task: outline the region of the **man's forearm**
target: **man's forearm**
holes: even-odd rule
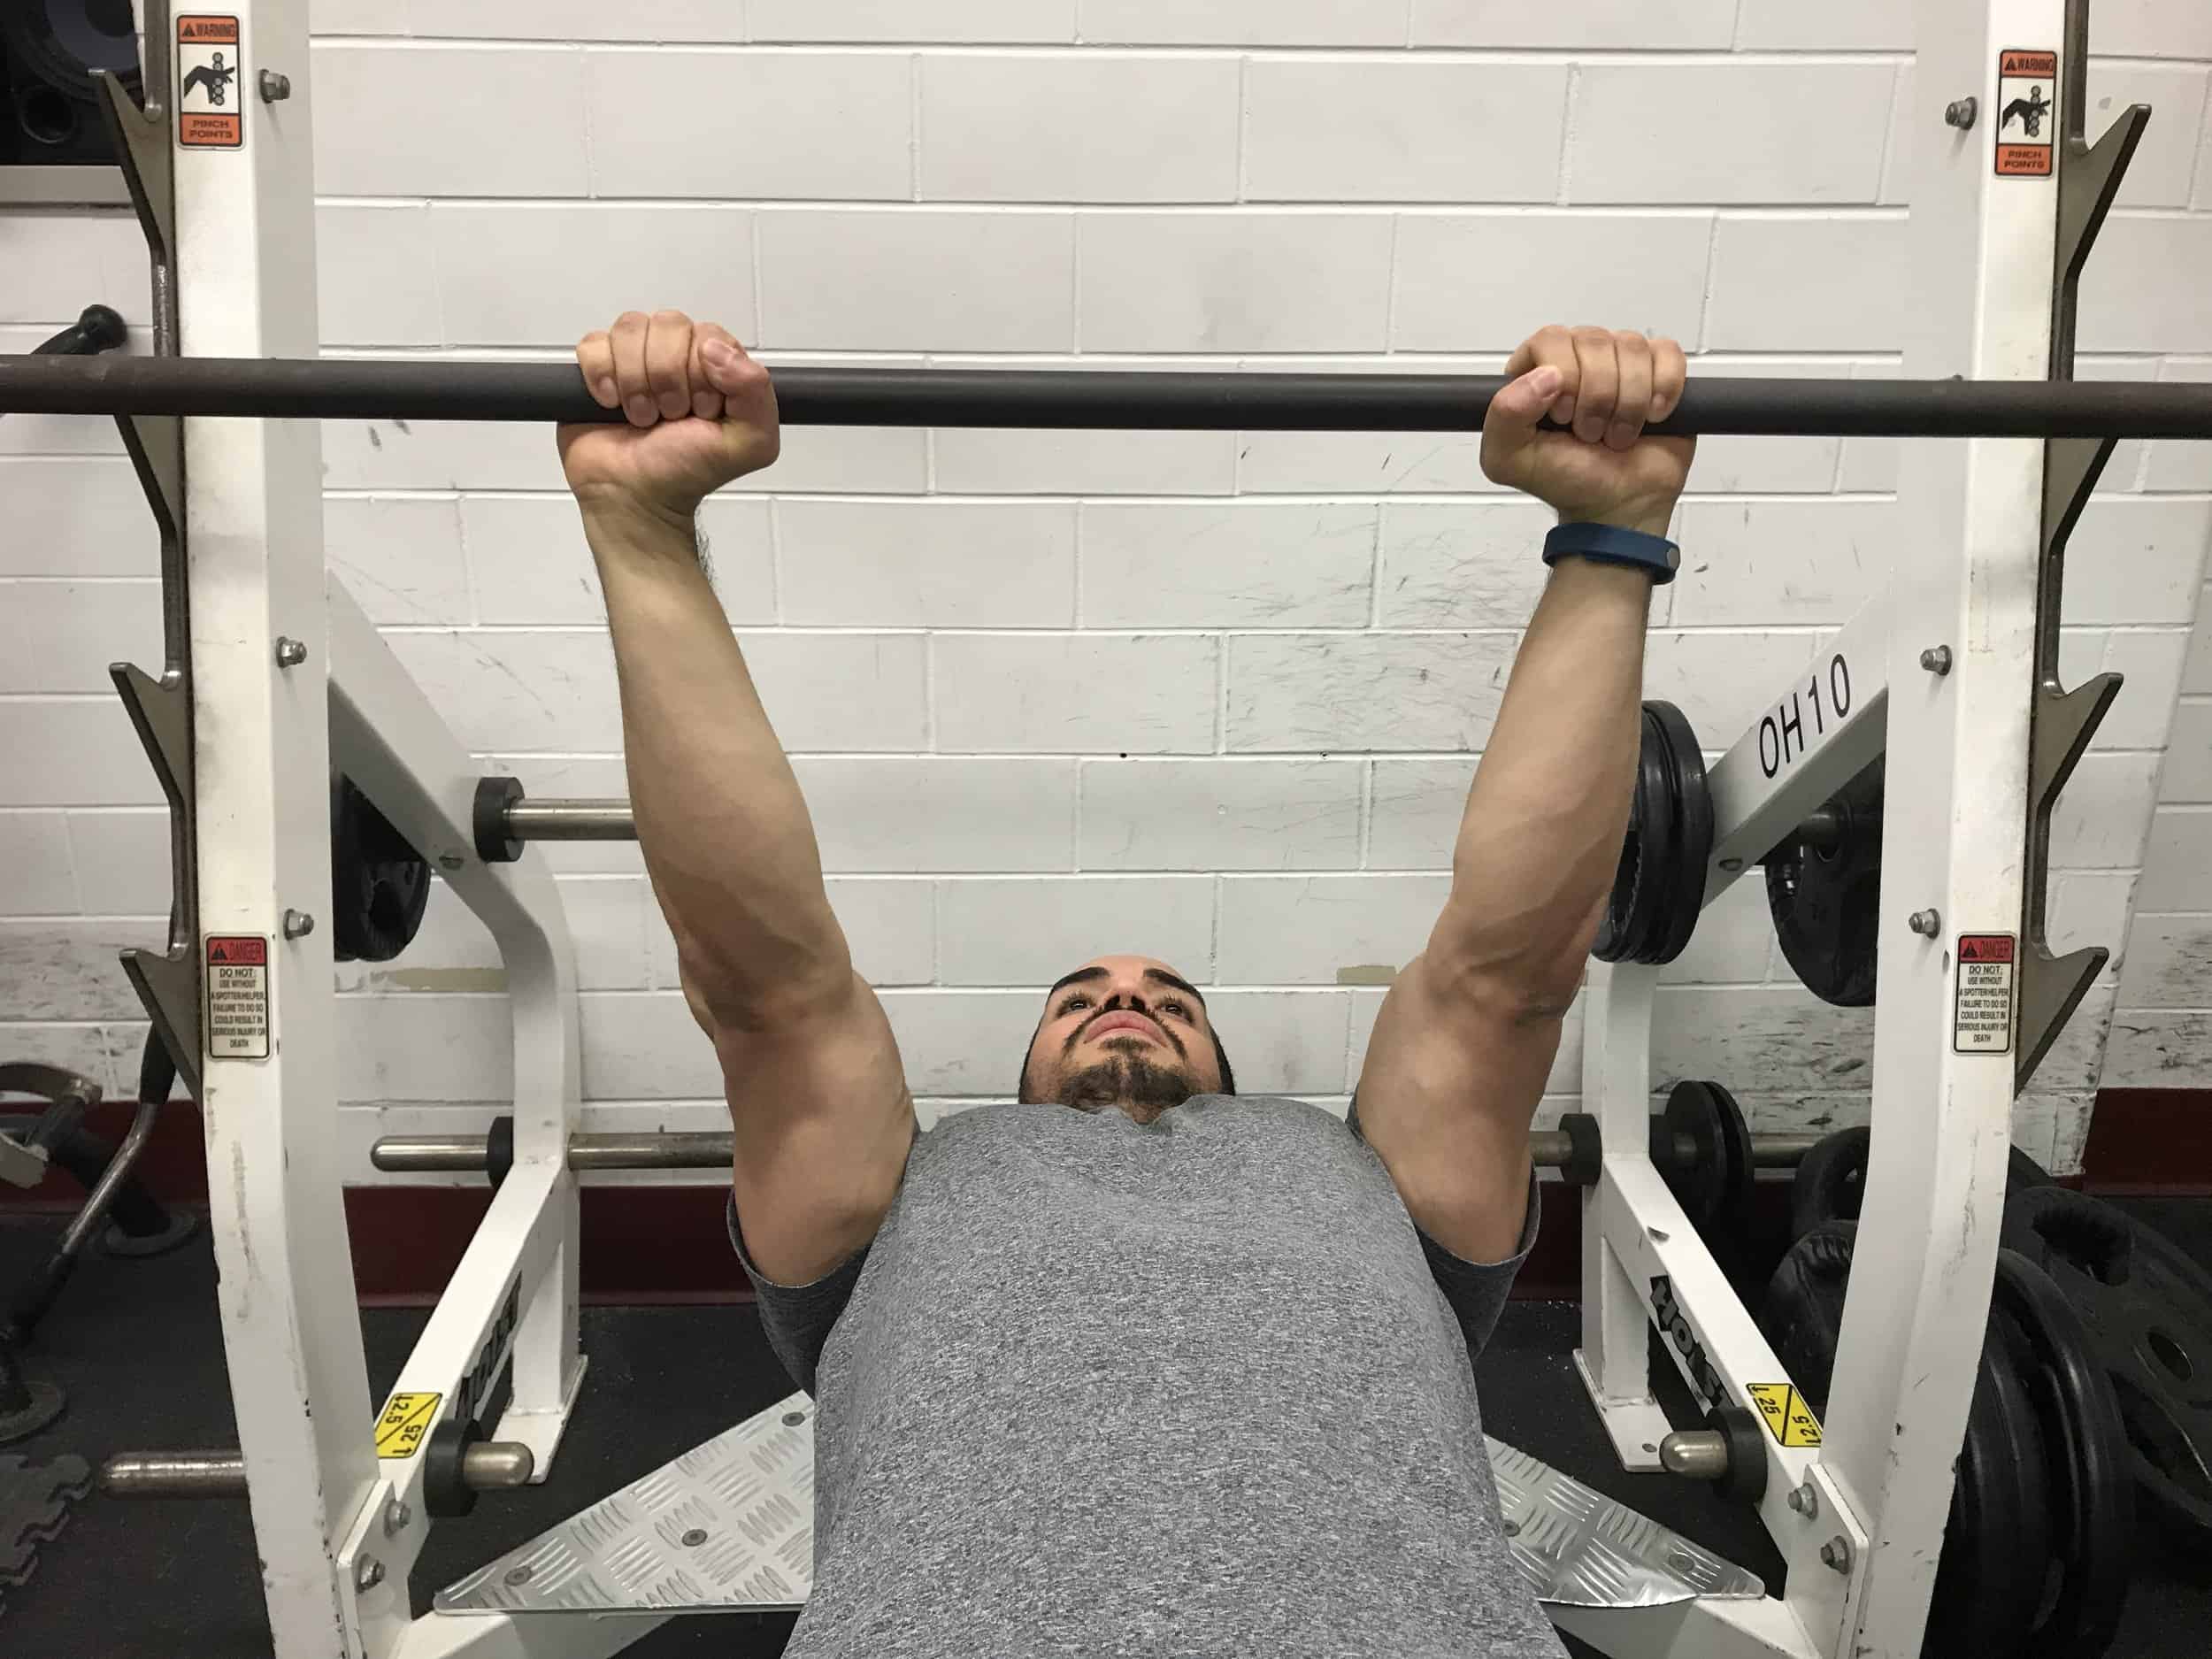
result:
[[[1532,1012],[1563,1010],[1572,995],[1617,864],[1640,739],[1641,678],[1652,582],[1641,572],[1569,558],[1555,568],[1517,654],[1497,720],[1480,761],[1455,849],[1451,895],[1432,946],[1458,971],[1526,1001]]]
[[[585,501],[583,521],[601,575],[616,655],[631,803],[646,863],[675,939],[688,988],[718,1023],[741,1025],[785,1000],[843,995],[851,977],[847,950],[826,900],[813,826],[794,774],[767,718],[724,611],[698,562],[693,526],[627,502]]]

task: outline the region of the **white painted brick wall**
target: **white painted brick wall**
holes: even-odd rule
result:
[[[1308,57],[1253,59],[1245,72],[1244,189],[1248,199],[1304,201],[1548,202],[1555,198],[1570,71],[1564,64],[1499,65],[1459,60],[1396,59],[1344,61]]]
[[[1608,63],[1581,70],[1566,153],[1565,199],[1578,203],[1866,204],[1878,194],[1884,135],[1895,77],[1893,65],[1874,63],[1690,65]]]
[[[1953,139],[1912,76],[1909,0],[1821,7],[1785,0],[689,0],[628,13],[579,0],[314,0],[320,326],[330,351],[553,357],[625,308],[674,303],[726,322],[776,363],[1492,372],[1533,326],[1593,320],[1676,335],[1701,375],[1893,375],[1912,299],[1904,267],[1913,149]],[[1095,950],[1144,949],[1202,976],[1245,1082],[1343,1108],[1383,995],[1364,982],[1418,950],[1441,899],[1461,807],[1531,603],[1545,514],[1481,480],[1473,435],[810,429],[702,515],[716,583],[805,789],[856,964],[885,993],[926,1118],[1010,1093],[1043,983]],[[125,1088],[142,1029],[111,950],[158,939],[168,901],[165,814],[104,664],[157,659],[156,542],[111,422],[14,416],[0,438],[0,1050],[78,1064]],[[2071,1168],[2097,1081],[2212,1083],[2212,606],[2200,586],[2212,526],[2212,444],[2124,444],[2114,457],[2068,572],[2063,670],[2128,680],[2055,819],[2053,939],[2126,945],[2015,1116],[2025,1145]],[[323,428],[329,561],[485,761],[543,795],[625,790],[603,607],[549,433],[517,426],[344,421]],[[1722,749],[1896,557],[1894,442],[1709,439],[1678,520],[1687,569],[1656,608],[1646,680]],[[2157,111],[2085,283],[2083,375],[2189,382],[2212,379],[2212,10],[2162,0],[2099,0],[2091,126],[2139,98]],[[1717,1075],[1773,1126],[1847,1121],[1865,1112],[1867,1017],[1824,1008],[1790,981],[1754,879],[1717,902],[1662,990],[1660,1076]],[[580,950],[588,1094],[611,1123],[713,1123],[720,1080],[678,994],[673,952],[630,843],[549,847]],[[348,1093],[371,1107],[472,1125],[509,1085],[504,1005],[484,932],[442,891],[422,938],[398,964],[348,969],[341,1028]],[[0,213],[0,349],[25,350],[99,297],[143,323],[143,251],[125,213]],[[1578,1011],[1539,1116],[1550,1123],[1579,1088]]]
[[[1008,202],[1228,202],[1238,197],[1237,60],[1225,57],[1154,57],[1089,54],[1042,58],[949,54],[924,58],[919,95],[919,194],[923,199]]]
[[[2110,1043],[2103,1058],[2101,1079],[2105,1087],[2212,1087],[2212,586],[2199,592],[2192,634],[2178,663],[2179,700],[2173,715],[2131,918],[2123,913],[2108,926],[2126,925]],[[2116,946],[2120,941],[2108,932],[2097,941]]]

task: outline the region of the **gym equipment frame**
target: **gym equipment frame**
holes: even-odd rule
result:
[[[1586,991],[1583,1102],[1600,1118],[1604,1173],[1583,1195],[1583,1340],[1576,1363],[1625,1468],[1661,1468],[1671,1432],[1648,1386],[1647,1325],[1657,1324],[1686,1386],[1708,1407],[1771,1405],[1761,1516],[1788,1568],[1785,1601],[1698,1601],[1674,1609],[1675,1634],[1655,1640],[1649,1614],[1555,1608],[1555,1622],[1617,1653],[1918,1655],[1991,1298],[2015,1098],[2109,956],[2099,948],[2054,958],[2044,938],[2051,805],[2119,687],[2110,673],[2064,692],[2057,678],[2061,584],[2066,541],[2113,446],[2096,437],[2054,436],[2040,444],[1993,438],[1909,448],[1901,480],[1901,541],[1930,553],[1896,561],[1888,587],[1821,649],[1709,772],[1714,821],[1706,903],[1878,757],[1890,757],[1883,833],[1871,1148],[1858,1243],[1824,1426],[1790,1402],[1787,1374],[1655,1171],[1646,1151],[1655,966],[1593,963]],[[1993,111],[1996,65],[2024,42],[2062,42],[2052,175],[2010,177],[1991,161],[1992,142],[1939,130],[1934,103],[1916,135],[1909,368],[1916,374],[2070,380],[2078,278],[2150,111],[2130,108],[2093,147],[2084,138],[2087,2],[1993,0],[1920,6],[1916,82],[1929,98],[1972,94]]]
[[[114,675],[171,801],[176,902],[167,949],[126,953],[126,967],[205,1113],[221,1317],[241,1433],[238,1450],[118,1460],[110,1490],[248,1496],[280,1655],[578,1659],[618,1652],[684,1601],[639,1595],[622,1609],[503,1594],[532,1574],[497,1561],[413,1618],[406,1586],[430,1521],[475,1489],[547,1479],[586,1370],[576,1328],[578,1170],[680,1166],[713,1147],[597,1148],[580,1135],[576,976],[557,887],[531,840],[629,833],[621,803],[508,803],[488,849],[472,762],[321,559],[319,429],[273,416],[379,412],[482,419],[603,418],[562,365],[317,365],[307,24],[304,0],[238,0],[221,18],[178,18],[147,0],[146,106],[102,84],[154,265],[155,360],[0,361],[0,407],[115,413],[162,532],[165,657],[161,675],[119,664]],[[2138,107],[2093,149],[2081,142],[2086,0],[1929,0],[1920,7],[1918,85],[1928,105],[1914,208],[1915,383],[1713,383],[1685,400],[1683,429],[1946,434],[1910,450],[1900,496],[1924,547],[1712,771],[1717,823],[1707,900],[1887,745],[1920,790],[1892,792],[1883,899],[1869,1208],[1891,1224],[1863,1233],[1824,1439],[1787,1416],[1763,1440],[1761,1514],[1789,1567],[1786,1597],[1755,1594],[1724,1563],[1627,1605],[1553,1605],[1554,1618],[1614,1655],[1901,1658],[1918,1653],[1990,1293],[2013,1095],[2104,957],[2050,958],[2041,941],[2048,806],[2117,685],[2111,676],[2064,694],[2055,678],[2062,544],[2116,433],[2212,434],[2202,388],[2070,387],[2074,281],[2148,111]],[[312,917],[330,888],[327,779],[349,776],[486,924],[505,960],[514,1028],[513,1158],[383,1410],[368,1399],[341,1192],[331,936]],[[1648,1157],[1652,969],[1592,967],[1584,1090],[1601,1125],[1602,1159],[1584,1196],[1584,1379],[1625,1465],[1711,1474],[1725,1437],[1672,1430],[1651,1399],[1645,1333],[1658,1321],[1704,1402],[1743,1409],[1788,1380]],[[778,377],[792,419],[1033,425],[1472,426],[1495,383],[1389,377],[788,373]],[[1968,92],[1993,111],[2001,53],[2047,42],[2062,119],[2047,172],[2002,171],[2001,122],[1943,133],[1932,111]],[[224,26],[240,92],[229,142],[178,108],[180,27]],[[748,1448],[786,1463],[809,1454],[795,1397],[669,1466]],[[378,1148],[396,1168],[484,1167],[482,1146],[438,1140]],[[1553,1478],[1532,1461],[1495,1448],[1509,1510]],[[489,1446],[470,1441],[502,1375],[512,1387]],[[1970,976],[1956,960],[1969,939],[2011,941]]]

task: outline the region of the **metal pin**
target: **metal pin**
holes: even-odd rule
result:
[[[1911,933],[1932,939],[1939,933],[1940,919],[1939,912],[1932,908],[1913,912],[1909,918],[1908,925]]]
[[[385,1571],[380,1562],[373,1557],[362,1556],[357,1562],[353,1578],[357,1591],[365,1593],[381,1583],[385,1576]]]
[[[288,76],[264,68],[258,74],[259,93],[263,102],[272,104],[288,98],[292,90]]]
[[[382,1515],[382,1527],[386,1537],[395,1536],[410,1524],[413,1516],[411,1507],[397,1497],[394,1497],[387,1503]]]
[[[306,660],[307,648],[303,642],[286,636],[279,636],[276,641],[275,660],[280,666],[288,668],[298,665]]]
[[[1950,102],[1945,109],[1945,119],[1947,125],[1962,131],[1970,129],[1975,124],[1978,111],[1978,99],[1973,96]]]
[[[1919,658],[1920,666],[1939,676],[1947,675],[1952,665],[1952,653],[1947,645],[1939,645],[1922,650]]]
[[[518,1586],[528,1583],[534,1576],[534,1567],[526,1563],[510,1569],[503,1576],[503,1580],[509,1586]]]
[[[437,862],[441,869],[449,872],[456,872],[463,868],[466,861],[464,856],[455,853],[444,853],[438,856]]]
[[[1809,1519],[1816,1517],[1819,1509],[1816,1490],[1809,1481],[1790,1491],[1786,1500],[1789,1509]]]
[[[1852,1549],[1848,1539],[1838,1534],[1824,1544],[1820,1551],[1820,1558],[1824,1563],[1837,1572],[1848,1575],[1852,1566]]]
[[[1720,869],[1733,874],[1744,869],[1745,861],[1739,857],[1732,857],[1720,860]]]
[[[311,915],[297,910],[288,909],[283,912],[282,926],[283,936],[288,940],[295,940],[309,935],[313,931],[314,922]]]
[[[683,1546],[689,1548],[695,1548],[706,1542],[709,1534],[703,1528],[689,1528],[681,1534],[680,1541]]]

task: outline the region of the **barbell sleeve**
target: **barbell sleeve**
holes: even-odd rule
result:
[[[1384,373],[791,367],[773,371],[781,418],[786,424],[1043,428],[1444,431],[1477,429],[1503,377]],[[573,363],[12,356],[0,356],[0,412],[432,420],[610,422],[623,418],[590,397]],[[1751,380],[1694,377],[1673,416],[1647,429],[1654,433],[1950,437],[2212,438],[2212,384],[1808,379]]]
[[[171,1451],[139,1451],[113,1454],[101,1465],[100,1489],[109,1496],[137,1499],[234,1499],[248,1496],[248,1479],[243,1454],[234,1448]],[[463,1485],[472,1490],[511,1489],[527,1485],[534,1470],[534,1454],[526,1443],[487,1440],[472,1443],[461,1455]]]
[[[600,841],[636,840],[636,827],[629,802],[621,798],[534,800],[525,797],[515,801],[504,810],[504,825],[508,838],[521,841]]]

